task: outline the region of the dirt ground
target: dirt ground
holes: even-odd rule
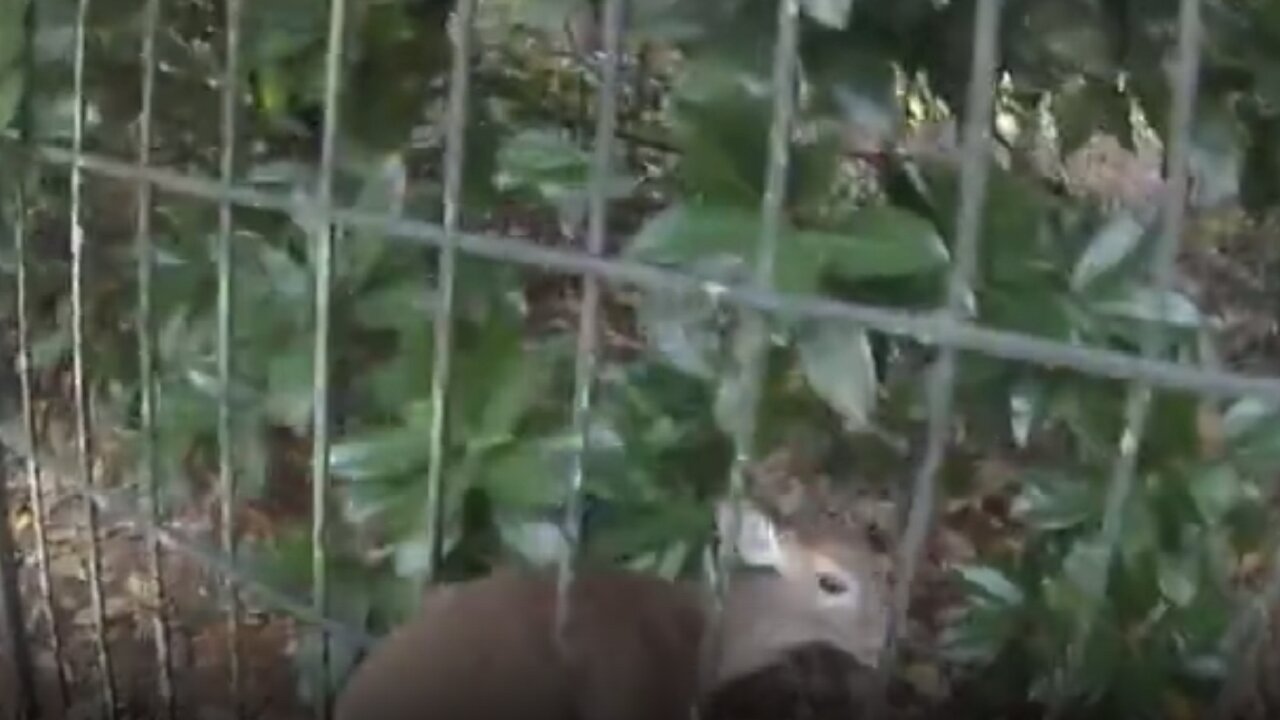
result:
[[[42,710],[52,718],[100,718],[102,686],[89,593],[85,510],[79,495],[69,492],[75,477],[66,475],[64,462],[51,461],[41,469],[54,614],[62,644],[61,661],[66,679],[66,702],[59,697],[55,656],[41,598],[32,510],[25,473],[12,472],[7,475],[11,510],[10,522],[22,553],[20,578],[28,632],[37,668]],[[147,566],[145,541],[130,517],[109,511],[100,514],[100,540],[107,643],[116,683],[119,718],[159,717],[157,660],[153,632],[155,596]],[[234,717],[228,670],[227,614],[222,603],[219,578],[188,556],[169,551],[163,554],[167,597],[166,605],[174,676],[176,717],[211,720]],[[291,655],[295,622],[287,616],[256,603],[252,595],[244,593],[239,638],[242,682],[241,705],[245,716],[275,720],[290,720],[313,715],[298,699]],[[184,534],[208,543],[211,513],[192,510],[169,523]]]

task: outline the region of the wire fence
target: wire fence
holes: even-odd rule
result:
[[[343,39],[348,36],[346,1],[333,0],[329,23],[320,170],[313,194],[298,196],[244,187],[235,181],[243,0],[227,0],[224,32],[226,64],[222,85],[220,176],[206,177],[154,167],[150,150],[156,74],[156,40],[166,2],[146,0],[138,157],[123,160],[85,151],[84,80],[88,0],[79,0],[75,58],[75,125],[70,147],[29,142],[30,116],[3,139],[28,161],[70,170],[71,279],[78,491],[90,540],[89,577],[103,716],[116,717],[118,703],[105,627],[98,518],[106,499],[96,484],[86,371],[84,279],[88,271],[81,191],[89,175],[128,181],[136,188],[138,360],[143,378],[140,473],[143,508],[131,520],[146,538],[150,578],[163,597],[166,585],[160,553],[183,553],[222,576],[232,694],[239,694],[243,674],[238,662],[241,592],[249,592],[323,631],[328,638],[367,648],[374,639],[327,619],[331,417],[329,380],[335,233],[342,229],[375,229],[400,242],[439,249],[440,266],[432,387],[428,509],[431,570],[441,561],[447,398],[450,386],[458,255],[462,254],[580,276],[583,292],[576,351],[573,415],[578,450],[569,477],[568,537],[577,539],[593,387],[600,349],[601,282],[617,282],[659,292],[708,296],[736,305],[748,314],[752,413],[759,398],[765,342],[764,314],[832,320],[941,347],[942,351],[928,378],[928,438],[912,487],[907,526],[898,549],[892,619],[882,670],[892,672],[899,633],[934,511],[938,476],[953,411],[957,352],[965,351],[1130,381],[1125,427],[1116,447],[1103,533],[1107,557],[1114,553],[1119,537],[1119,511],[1133,488],[1135,463],[1156,388],[1280,401],[1280,380],[1175,364],[1156,358],[1158,325],[1149,324],[1140,356],[1067,344],[983,327],[965,317],[981,247],[980,222],[986,191],[1000,1],[979,0],[962,147],[962,179],[954,262],[943,307],[923,313],[779,293],[770,288],[780,233],[790,139],[795,121],[799,0],[778,0],[778,40],[773,61],[774,104],[754,282],[734,287],[692,274],[606,257],[607,191],[614,154],[624,0],[604,2],[603,71],[598,96],[585,251],[551,248],[516,238],[463,232],[460,219],[475,0],[458,0],[450,32],[453,43],[447,118],[442,223],[337,206],[334,185]],[[237,479],[233,470],[232,363],[234,215],[241,208],[265,209],[302,218],[313,231],[315,324],[312,438],[312,591],[310,601],[298,601],[249,577],[234,567]],[[164,525],[156,510],[155,313],[152,303],[151,221],[156,190],[217,203],[217,332],[220,547],[203,547]],[[34,601],[47,618],[53,613],[40,468],[37,459],[28,296],[30,230],[23,184],[17,183],[16,241],[18,342],[15,354],[28,452],[23,459],[32,497],[40,596],[24,599],[18,592],[11,537],[0,535],[5,607],[3,630],[11,641],[23,704],[31,718],[39,715],[21,603]],[[1162,228],[1154,274],[1161,299],[1170,288],[1186,198],[1188,140],[1198,72],[1201,21],[1198,0],[1181,0],[1177,69],[1174,76]],[[162,601],[153,614],[158,693],[167,716],[173,716],[173,665]],[[730,488],[741,494],[747,465],[754,457],[752,422],[737,433]],[[1240,647],[1250,639],[1257,612],[1240,613],[1229,636]],[[27,37],[32,37],[40,2],[29,3]],[[570,556],[559,568],[562,590],[572,579]],[[1280,595],[1280,576],[1268,583],[1272,599]],[[55,657],[64,652],[56,631],[51,638]]]

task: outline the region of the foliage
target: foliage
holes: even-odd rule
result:
[[[1117,561],[1102,565],[1097,530],[1124,417],[1123,388],[1115,382],[963,355],[957,385],[956,449],[945,474],[966,479],[958,455],[1004,447],[1020,453],[1017,551],[960,570],[965,609],[945,633],[947,653],[995,708],[1065,686],[1086,709],[1136,715],[1172,701],[1203,702],[1222,669],[1220,634],[1234,607],[1233,567],[1268,543],[1263,515],[1280,460],[1280,414],[1249,399],[1229,405],[1161,394],[1141,451]],[[627,50],[678,49],[680,61],[627,65],[622,122],[628,134],[676,151],[665,166],[620,153],[607,191],[616,213],[655,191],[666,207],[641,219],[621,253],[633,260],[675,267],[706,279],[706,293],[643,293],[604,314],[635,315],[647,353],[602,363],[586,456],[586,553],[675,575],[695,571],[709,530],[705,502],[723,489],[745,382],[743,314],[724,303],[720,287],[755,280],[772,104],[773,3],[762,0],[664,0],[631,8]],[[1160,227],[1152,207],[1106,208],[1065,194],[1026,157],[1043,142],[1064,158],[1100,130],[1133,147],[1146,123],[1165,140],[1170,93],[1165,67],[1175,48],[1175,4],[1126,0],[1006,0],[1000,39],[999,143],[1010,159],[993,167],[981,228],[982,255],[968,310],[979,324],[1063,342],[1134,351],[1145,326],[1164,329],[1160,357],[1210,364],[1213,327],[1192,298],[1175,290],[1160,298],[1147,273]],[[799,109],[771,286],[780,292],[922,311],[937,306],[950,264],[961,183],[948,153],[898,153],[892,143],[926,116],[963,117],[975,0],[803,1]],[[342,531],[332,556],[337,619],[384,629],[410,608],[423,569],[438,273],[435,253],[369,227],[337,229],[332,392],[339,435],[330,454]],[[558,554],[568,467],[579,440],[570,430],[574,338],[537,326],[529,278],[512,267],[463,255],[458,265],[453,372],[446,408],[446,577],[466,576],[501,561],[543,563]],[[464,225],[480,230],[553,221],[561,236],[580,236],[586,214],[595,59],[555,40],[587,16],[577,0],[496,0],[482,3],[465,158]],[[367,212],[439,220],[450,2],[350,3],[335,189],[338,202]],[[934,356],[915,342],[847,324],[770,315],[758,446],[767,450],[804,438],[835,471],[852,456],[874,477],[902,475],[884,438],[919,437],[926,403],[918,373]],[[238,209],[233,244],[236,461],[243,495],[254,500],[292,468],[277,439],[307,440],[312,410],[314,229],[306,217]],[[168,493],[180,499],[192,484],[168,480],[209,469],[216,439],[216,207],[161,195],[156,206],[155,248],[160,449]],[[1280,18],[1270,3],[1206,0],[1204,54],[1191,155],[1198,209],[1235,201],[1260,214],[1277,199],[1275,44]],[[239,181],[259,189],[300,194],[314,189],[323,108],[327,13],[323,3],[246,3]],[[136,292],[128,186],[94,177],[86,184],[85,226],[93,229],[86,289],[93,381],[103,412],[126,440],[136,435],[139,383],[133,310]],[[217,169],[221,2],[166,6],[155,143],[158,158],[187,173]],[[60,143],[70,136],[73,1],[41,2],[30,77],[23,71],[22,0],[0,0],[0,126],[19,126],[19,100],[30,99],[35,140]],[[139,0],[94,1],[86,66],[87,148],[127,158],[134,152],[139,79]],[[39,310],[36,367],[52,373],[69,360],[65,174],[52,169],[3,176],[34,191],[33,306]],[[307,534],[283,532],[262,569],[277,583],[306,583]],[[1081,675],[1062,678],[1064,653],[1083,612],[1098,611]],[[1221,447],[1206,448],[1203,417],[1220,418]]]

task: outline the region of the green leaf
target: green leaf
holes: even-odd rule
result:
[[[1224,416],[1223,429],[1232,460],[1256,473],[1271,473],[1280,467],[1280,406],[1273,402],[1251,398],[1243,398],[1233,403]]]
[[[1243,118],[1247,125],[1247,142],[1241,179],[1241,203],[1255,217],[1268,209],[1280,199],[1280,118],[1263,116]]]
[[[837,224],[836,231],[850,235],[849,239],[842,243],[832,242],[827,257],[831,274],[846,280],[901,277],[933,272],[946,267],[950,260],[949,253],[942,239],[930,222],[923,217],[897,207],[882,205],[863,208],[847,216]]]
[[[507,356],[506,360],[489,379],[492,385],[474,436],[468,439],[468,443],[485,444],[513,438],[519,422],[536,404],[544,399],[554,376],[555,369],[569,356],[565,337],[542,342],[523,352]]]
[[[667,363],[692,376],[710,380],[714,378],[724,350],[726,311],[704,293],[674,293],[659,291],[648,291],[641,296],[637,311],[639,324],[649,347],[655,349]],[[694,262],[694,272],[701,277],[721,278],[727,286],[746,280],[748,272],[741,262],[730,258],[720,258],[717,264],[713,258]]]
[[[875,409],[879,387],[869,339],[866,331],[841,322],[821,322],[802,331],[797,342],[801,365],[811,388],[844,418],[849,429],[861,429],[869,425]]]
[[[1185,607],[1191,604],[1195,597],[1201,574],[1195,557],[1186,553],[1179,554],[1161,553],[1157,560],[1158,583],[1163,596],[1176,606]]]
[[[429,458],[429,446],[425,427],[411,424],[404,426],[376,429],[355,434],[334,443],[330,450],[329,461],[334,475],[356,482],[394,477],[425,468]]]
[[[273,421],[295,429],[305,428],[311,420],[314,387],[313,370],[313,349],[307,336],[296,336],[290,345],[270,358],[267,369],[267,392],[265,402],[266,413]]]
[[[72,345],[72,329],[69,322],[60,322],[55,328],[35,338],[30,347],[32,370],[37,371],[49,369],[70,356]]]
[[[1093,309],[1102,314],[1124,319],[1150,323],[1160,323],[1176,328],[1194,330],[1202,327],[1203,321],[1199,308],[1189,297],[1177,291],[1170,291],[1162,295],[1152,288],[1139,286],[1131,286],[1111,296],[1094,302]]]
[[[586,0],[509,0],[512,22],[529,27],[551,32],[563,30],[564,26],[577,14],[590,9]]]
[[[1115,215],[1095,233],[1076,263],[1072,273],[1071,282],[1072,289],[1078,292],[1086,291],[1099,280],[1108,276],[1132,257],[1141,244],[1145,228],[1130,214],[1124,211]]]
[[[837,30],[844,29],[848,24],[854,0],[801,0],[801,7],[803,12],[818,23]]]
[[[544,521],[512,518],[501,518],[498,522],[499,533],[506,548],[525,561],[537,567],[543,567],[553,564],[570,551],[569,544],[561,527],[556,523]]]
[[[1048,213],[1053,201],[1040,186],[996,165],[991,168],[987,201],[983,211],[982,232],[982,277],[985,283],[995,285],[1037,285],[1035,278],[1041,277],[1046,268],[1058,267],[1063,259],[1055,256],[1046,231]],[[955,222],[959,204],[960,177],[956,168],[943,162],[924,162],[920,169],[927,186],[932,206],[944,236],[953,241],[956,236]]]
[[[422,577],[430,567],[432,546],[427,537],[421,536],[415,536],[395,544],[393,552],[395,575],[401,578],[409,578]]]
[[[1090,602],[1094,602],[1105,597],[1108,577],[1108,569],[1106,549],[1100,540],[1090,537],[1081,539],[1074,543],[1063,564],[1063,576],[1077,596]]]
[[[280,0],[270,3],[253,3],[247,7],[244,22],[245,31],[244,54],[246,65],[251,68],[261,64],[282,60],[324,41],[327,15],[323,7],[307,0]]]
[[[1016,608],[1022,606],[1026,599],[1022,589],[1000,570],[991,566],[968,565],[960,568],[957,571],[961,578],[970,588],[983,594],[988,601],[996,601],[1007,609]]]
[[[851,42],[848,33],[823,32],[806,39],[802,49],[806,74],[812,79],[818,110],[833,113],[839,117],[846,146],[862,152],[875,152],[894,139],[900,127],[902,113],[898,96],[896,71],[890,56],[870,43]]]
[[[537,187],[544,183],[553,184],[571,183],[576,190],[587,182],[591,155],[571,140],[566,133],[540,129],[529,129],[515,135],[504,142],[498,155],[498,170],[496,180],[500,188],[529,186]]]
[[[362,287],[385,255],[390,246],[387,239],[380,230],[361,227],[349,228],[335,239],[337,254],[336,269],[339,278],[357,288]],[[374,164],[369,169],[355,204],[356,210],[388,216],[397,216],[402,214],[405,199],[407,180],[403,157],[398,154],[390,154],[382,162]]]
[[[967,607],[957,620],[944,627],[940,640],[942,655],[950,662],[965,664],[984,665],[991,663],[1008,645],[1013,636],[1017,616],[1000,608],[978,605]]]
[[[1215,206],[1235,198],[1239,193],[1239,181],[1245,162],[1244,152],[1245,138],[1234,116],[1227,98],[1206,98],[1197,104],[1197,112],[1192,129],[1188,158],[1189,170],[1195,182],[1194,200],[1198,206]]]
[[[283,300],[304,305],[309,301],[311,293],[311,277],[305,264],[296,260],[286,252],[268,243],[263,242],[252,245],[256,250],[257,259],[270,283],[271,291]]]
[[[561,458],[556,447],[544,441],[535,440],[516,443],[493,453],[487,458],[478,480],[479,486],[487,492],[498,511],[515,510],[544,510],[556,508],[566,497],[565,474],[558,472]]]
[[[571,141],[565,133],[538,129],[532,129],[519,133],[504,143],[498,153],[494,181],[500,191],[523,190],[555,206],[560,212],[562,221],[570,226],[576,225],[585,214],[590,182],[590,154]],[[634,179],[612,173],[605,182],[606,198],[625,197],[634,190],[636,183]],[[621,163],[614,163],[612,167],[622,167]]]
[[[1016,513],[1033,527],[1042,531],[1055,531],[1079,527],[1095,518],[1101,507],[1101,500],[1097,486],[1083,478],[1063,476],[1055,473],[1037,472],[1024,477],[1024,487],[1015,504]]]
[[[362,292],[357,296],[354,311],[355,318],[364,328],[398,330],[410,325],[427,327],[432,324],[437,307],[435,295],[424,279],[418,278],[392,284]]]
[[[733,334],[731,342],[732,363],[731,370],[720,374],[713,405],[713,415],[719,428],[727,435],[734,438],[740,437],[751,425],[751,420],[758,412],[759,393],[752,387],[756,380],[749,371],[753,353],[758,352],[766,354],[759,362],[768,363],[769,332],[762,321],[742,323]]]
[[[1188,479],[1188,490],[1200,514],[1207,522],[1215,524],[1222,521],[1245,497],[1245,489],[1241,478],[1234,468],[1226,464],[1216,464],[1193,474]]]
[[[607,521],[592,526],[588,542],[588,549],[592,556],[613,562],[649,553],[665,551],[672,543],[699,541],[708,530],[706,507],[686,501],[682,503],[666,502],[659,504],[625,505]]]
[[[26,89],[25,76],[18,68],[5,68],[2,62],[0,62],[0,129],[4,129],[15,119]]]
[[[739,260],[748,267],[754,267],[760,230],[757,213],[736,207],[686,204],[671,207],[650,220],[635,237],[627,252],[631,256],[641,260],[662,264],[688,265],[697,260],[725,256]],[[779,252],[776,263],[775,287],[781,291],[810,292],[816,288],[820,266],[819,258],[789,251]],[[795,238],[779,238],[779,248],[789,246]]]
[[[775,289],[785,292],[808,293],[817,291],[824,272],[848,280],[908,276],[937,270],[947,263],[947,252],[938,235],[926,221],[910,213],[892,207],[873,207],[850,214],[840,223],[837,231],[785,230],[779,239],[776,261]],[[757,213],[736,207],[686,204],[667,209],[644,226],[628,249],[629,256],[654,263],[688,264],[695,260],[725,254],[754,267],[760,231]]]
[[[380,479],[372,478],[344,484],[340,506],[343,518],[355,527],[377,520],[392,537],[403,537],[404,533],[421,531],[421,520],[426,508],[426,482],[422,474]]]
[[[735,65],[723,74],[713,72],[702,76],[686,73],[677,92],[687,99],[678,105],[677,132],[681,154],[680,176],[687,195],[698,201],[744,208],[757,208],[763,193],[763,185],[768,156],[767,143],[771,115],[769,104],[764,96],[743,91],[737,84],[739,68]],[[699,80],[706,84],[694,86]],[[697,92],[701,97],[691,98]]]

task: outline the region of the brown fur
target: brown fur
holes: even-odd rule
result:
[[[750,521],[736,528],[743,559],[757,569],[730,571],[722,610],[711,625],[702,587],[614,569],[585,569],[576,573],[569,596],[569,622],[563,644],[555,636],[557,589],[555,572],[507,568],[481,579],[433,588],[416,617],[390,635],[356,670],[338,702],[336,719],[456,720],[688,720],[693,704],[719,686],[780,661],[791,650],[818,642],[865,664],[875,664],[886,626],[888,584],[881,561],[862,544],[823,524],[780,532],[764,516],[749,511]],[[722,531],[731,531],[730,515],[717,514]]]
[[[505,720],[518,717],[527,720],[656,720],[686,718],[695,690],[699,638],[702,634],[703,617],[698,597],[680,586],[655,578],[621,571],[601,570],[581,574],[572,586],[567,654],[559,652],[553,635],[556,587],[553,573],[505,569],[480,580],[438,588],[430,592],[419,615],[391,636],[358,668],[338,702],[336,719],[382,718],[389,720],[433,719]]]

